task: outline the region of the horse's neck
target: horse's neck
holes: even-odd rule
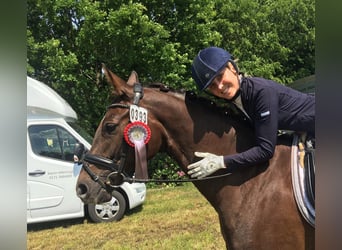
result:
[[[218,114],[215,110],[199,102],[189,100],[184,97],[174,93],[162,93],[159,92],[149,95],[148,102],[148,108],[163,128],[163,133],[164,143],[166,150],[183,168],[189,164],[193,159],[195,151],[204,151],[219,154],[235,153],[235,129],[233,128],[231,119]]]
[[[145,100],[144,105],[152,115],[154,123],[158,123],[158,127],[161,132],[160,132],[163,139],[161,148],[162,148],[179,163],[181,167],[187,166],[191,160],[192,156],[191,148],[192,142],[190,138],[192,125],[192,122],[184,104],[184,95],[171,92],[167,93],[156,91],[156,93],[151,94],[148,98],[145,93]],[[185,145],[190,145],[186,149]]]
[[[154,92],[148,97],[145,95],[144,99],[148,99],[147,100],[144,104],[148,106],[148,108],[158,120],[164,120],[168,121],[170,119],[176,119],[183,114],[178,113],[180,108],[185,108],[184,101],[184,97],[183,95],[171,92],[164,93],[164,92],[154,90]]]

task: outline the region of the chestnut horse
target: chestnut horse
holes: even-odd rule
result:
[[[290,157],[291,153],[291,138],[279,138],[273,158],[269,162],[250,167],[241,167],[229,175],[223,175],[228,171],[223,169],[214,174],[217,178],[200,180],[193,182],[196,187],[215,209],[218,214],[222,234],[228,250],[239,249],[314,249],[314,229],[302,217],[296,205],[291,183]],[[222,111],[220,107],[213,107],[188,91],[185,95],[174,91],[163,91],[159,88],[146,87],[140,97],[139,106],[148,110],[148,126],[151,131],[150,141],[146,144],[147,159],[151,159],[157,152],[167,152],[179,165],[183,171],[187,172],[187,166],[198,159],[194,156],[194,151],[209,152],[219,155],[234,154],[245,150],[252,146],[254,141],[253,131],[249,125],[238,117]],[[109,159],[114,159],[127,174],[133,174],[135,162],[134,149],[126,144],[124,138],[124,129],[130,123],[128,106],[132,104],[134,98],[133,84],[138,82],[138,77],[134,70],[126,82],[109,70],[103,65],[102,70],[108,83],[114,86],[113,91],[114,102],[105,114],[96,131],[90,154],[97,157],[104,162],[108,159],[109,165],[113,165]],[[96,165],[91,162],[88,166],[80,172],[76,188],[78,196],[86,203],[98,203],[105,202],[111,199],[111,186],[105,180],[109,173],[113,172],[102,164]],[[121,156],[125,150],[125,157]]]

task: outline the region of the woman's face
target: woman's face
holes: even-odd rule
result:
[[[231,63],[228,63],[227,67],[225,67],[217,77],[215,77],[211,84],[208,86],[208,90],[214,95],[218,97],[230,100],[233,98],[239,89],[240,88],[238,74],[234,67]]]

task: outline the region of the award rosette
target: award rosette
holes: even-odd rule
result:
[[[126,127],[124,131],[124,137],[126,141],[130,146],[135,147],[135,144],[139,142],[144,142],[142,143],[147,144],[149,142],[151,135],[151,131],[148,125],[144,123],[139,121],[134,121],[136,122],[129,123]]]

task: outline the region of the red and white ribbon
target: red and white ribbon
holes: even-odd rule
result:
[[[131,146],[135,148],[135,177],[138,179],[147,179],[148,177],[147,162],[146,145],[149,141],[151,136],[151,131],[147,124],[139,121],[134,121],[136,122],[129,123],[126,127],[124,131],[124,137],[127,143]]]

